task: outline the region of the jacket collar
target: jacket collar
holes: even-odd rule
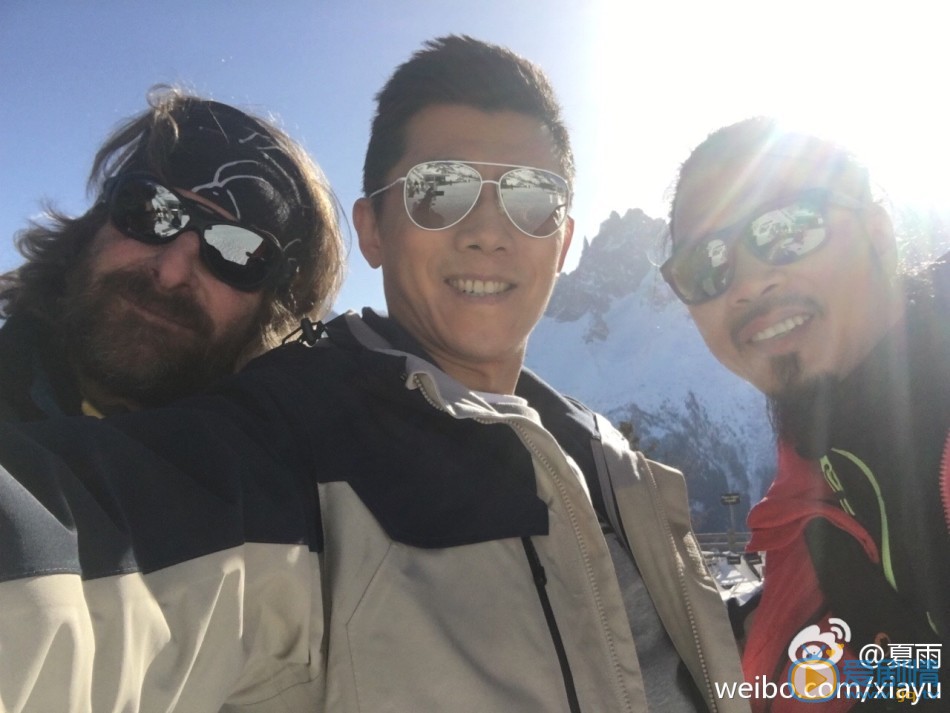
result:
[[[509,537],[547,533],[547,511],[537,496],[531,459],[517,436],[488,404],[435,366],[415,340],[396,321],[365,309],[361,317],[351,311],[326,324],[326,332],[332,344],[350,352],[358,374],[352,381],[368,398],[363,400],[372,412],[354,417],[349,422],[372,424],[373,433],[367,433],[359,456],[362,466],[331,477],[348,481],[393,539],[417,546],[441,547]],[[564,397],[525,368],[515,391],[537,411],[543,424],[586,475],[596,472],[590,443],[598,437],[593,416],[586,408]],[[429,402],[434,390],[438,397],[440,413]],[[424,389],[412,382],[417,379],[426,381]],[[597,478],[585,477],[589,484]]]
[[[542,422],[563,446],[568,442],[573,442],[588,452],[590,439],[598,437],[595,420],[591,411],[576,400],[563,396],[531,370],[523,368],[516,387],[515,394],[525,399],[540,414]],[[363,309],[361,318],[351,312],[340,316],[326,325],[327,332],[335,343],[353,348],[358,345],[366,348],[405,353],[418,358],[413,360],[407,360],[407,368],[412,365],[421,370],[420,358],[429,365],[428,371],[436,370],[446,378],[439,378],[440,384],[447,379],[454,381],[435,366],[435,362],[411,335],[394,319],[380,315],[368,307]],[[463,393],[472,393],[467,388],[461,387]],[[460,391],[457,386],[450,391]]]

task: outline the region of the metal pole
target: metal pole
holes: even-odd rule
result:
[[[736,552],[736,537],[735,516],[734,514],[735,504],[730,502],[729,506],[730,517],[729,546],[731,552]]]

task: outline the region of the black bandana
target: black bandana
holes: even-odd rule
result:
[[[172,185],[195,193],[221,207],[242,223],[271,233],[285,246],[293,240],[301,224],[308,220],[308,201],[301,193],[297,169],[291,158],[277,146],[266,127],[254,118],[232,107],[212,101],[188,103],[175,117],[179,128],[179,137],[165,163],[164,178]],[[144,148],[123,167],[121,171],[149,169],[145,162]]]

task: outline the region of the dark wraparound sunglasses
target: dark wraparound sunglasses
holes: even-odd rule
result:
[[[832,205],[858,211],[866,205],[861,200],[826,189],[811,189],[761,205],[750,217],[725,228],[704,235],[675,252],[660,268],[661,274],[680,299],[688,305],[698,305],[726,293],[734,278],[738,243],[742,242],[755,258],[770,265],[787,265],[802,259],[824,245],[828,238],[827,207]]]
[[[128,174],[110,179],[104,186],[104,200],[108,205],[110,219],[114,226],[127,237],[152,245],[162,245],[170,243],[187,230],[198,234],[200,258],[211,274],[229,286],[242,291],[256,291],[277,274],[284,260],[282,248],[274,237],[267,233],[226,219],[201,203],[188,199],[151,176],[143,174]]]
[[[570,201],[570,190],[566,179],[550,171],[536,168],[484,162],[465,162],[453,160],[432,160],[413,166],[406,175],[371,193],[368,197],[372,198],[400,183],[404,183],[404,205],[410,219],[420,229],[435,231],[450,228],[463,220],[477,204],[484,183],[496,184],[502,208],[516,228],[530,237],[543,238],[553,235],[565,222]],[[473,166],[495,166],[509,169],[496,180],[485,180]]]

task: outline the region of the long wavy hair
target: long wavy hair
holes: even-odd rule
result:
[[[322,317],[330,308],[345,275],[345,252],[338,219],[338,203],[323,175],[305,150],[272,122],[243,112],[238,113],[258,131],[268,137],[279,151],[280,166],[291,176],[296,193],[283,233],[278,238],[292,256],[295,272],[266,291],[257,335],[246,351],[246,358],[273,345],[304,316]],[[83,216],[71,217],[48,205],[44,216],[16,234],[15,245],[26,261],[17,269],[0,275],[0,315],[7,317],[28,313],[52,326],[56,325],[70,272],[81,262],[95,234],[108,221],[107,208],[99,199]],[[105,180],[133,167],[145,168],[161,179],[170,173],[170,160],[184,121],[197,110],[239,112],[232,107],[191,95],[178,88],[158,85],[148,92],[149,109],[123,123],[110,135],[95,156],[87,185],[89,192],[100,197]]]

